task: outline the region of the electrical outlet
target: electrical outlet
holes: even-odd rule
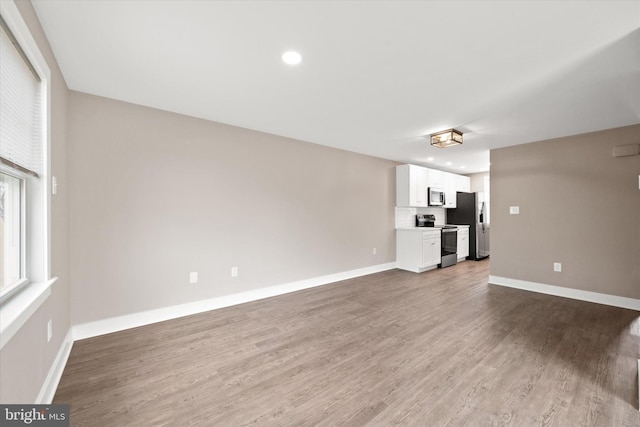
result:
[[[375,255],[377,254],[377,248],[374,247],[372,250],[372,254]]]
[[[52,321],[50,318],[47,323],[47,342],[50,342],[52,338],[53,333],[52,328]]]
[[[194,284],[198,283],[198,272],[190,272],[189,275],[189,282],[190,284]]]
[[[52,195],[56,195],[57,193],[57,189],[58,185],[56,176],[52,176]]]
[[[231,270],[231,277],[237,277],[239,273],[238,271],[238,267],[232,267]]]
[[[562,264],[557,262],[554,262],[553,266],[554,272],[562,272]]]
[[[509,211],[511,215],[518,215],[519,213],[519,206],[510,206],[510,211]]]

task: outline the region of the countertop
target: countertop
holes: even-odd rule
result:
[[[399,227],[395,229],[397,230],[420,231],[439,230],[443,229],[443,225],[437,225],[433,227]],[[464,227],[468,228],[471,226],[467,225],[456,225],[450,224],[452,225],[460,228]]]

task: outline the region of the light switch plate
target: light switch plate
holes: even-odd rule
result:
[[[198,273],[196,272],[190,272],[189,277],[189,282],[190,284],[194,284],[198,282]]]
[[[554,266],[554,272],[562,272],[562,264],[557,262],[555,262],[553,266]]]
[[[519,206],[510,206],[509,211],[511,215],[518,215],[519,213]]]

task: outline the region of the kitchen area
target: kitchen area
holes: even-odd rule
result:
[[[405,164],[396,167],[396,202],[395,217],[396,239],[396,268],[419,273],[438,268],[447,268],[467,260],[478,261],[490,256],[490,207],[489,178],[488,173],[474,178],[473,186],[471,177],[415,165]]]

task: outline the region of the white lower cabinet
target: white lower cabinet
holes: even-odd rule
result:
[[[428,233],[423,233],[423,257],[422,268],[423,268],[439,264],[441,261],[441,243],[440,236],[424,237]]]
[[[441,234],[440,229],[434,229],[425,231],[417,229],[396,229],[396,264],[397,268],[414,272],[421,272],[435,268],[441,261]]]
[[[457,237],[457,255],[458,261],[465,260],[468,255],[469,257],[469,227],[459,227]]]

